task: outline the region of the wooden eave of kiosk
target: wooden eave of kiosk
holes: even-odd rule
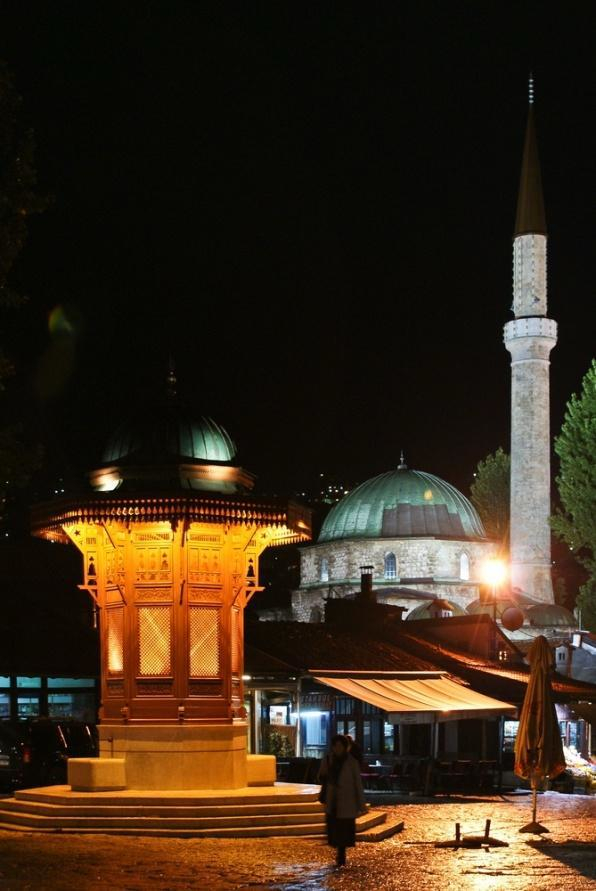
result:
[[[35,536],[67,544],[70,540],[63,527],[84,523],[104,524],[114,522],[129,524],[148,522],[169,522],[174,527],[183,522],[215,523],[225,525],[251,525],[271,528],[279,533],[272,536],[271,545],[292,544],[311,540],[311,510],[291,500],[264,499],[252,496],[229,496],[192,491],[160,495],[144,494],[120,495],[115,491],[82,496],[78,498],[65,497],[36,505],[32,511],[32,531]]]

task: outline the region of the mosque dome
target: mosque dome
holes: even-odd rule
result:
[[[251,490],[254,484],[254,475],[235,465],[236,447],[227,431],[209,416],[195,415],[177,398],[175,390],[175,376],[170,372],[166,393],[149,405],[136,406],[125,422],[121,424],[109,438],[102,455],[101,466],[89,474],[92,487],[97,491],[112,491],[117,488],[141,490],[173,490],[179,488],[225,493]]]
[[[236,446],[227,431],[210,417],[204,416],[194,417],[177,403],[158,405],[154,410],[135,415],[123,424],[110,436],[102,456],[102,464],[113,464],[127,462],[144,463],[148,461],[172,462],[176,460],[226,463],[231,462],[236,454]]]
[[[410,611],[405,618],[407,620],[419,620],[432,618],[436,617],[436,611],[438,606],[442,607],[445,611],[451,612],[453,616],[465,615],[465,611],[459,606],[450,601],[442,599],[428,601],[421,604]]]
[[[408,469],[403,463],[396,469],[379,475],[361,484],[348,494],[330,511],[323,524],[318,542],[355,538],[392,538],[430,536],[459,539],[486,539],[486,534],[479,516],[470,501],[451,485],[438,477],[428,473]]]
[[[564,607],[553,603],[539,603],[526,610],[526,614],[530,625],[537,627],[550,627],[554,626],[563,627],[574,627],[576,624],[576,620],[572,613]]]
[[[523,593],[517,589],[511,589],[495,597],[496,613],[500,619],[505,611],[516,608],[521,610],[525,616],[529,608],[536,605],[536,601]],[[491,596],[489,599],[477,599],[468,604],[466,608],[467,613],[473,615],[485,614],[493,617],[493,600]]]

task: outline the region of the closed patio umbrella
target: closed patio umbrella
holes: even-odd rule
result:
[[[545,636],[537,636],[528,653],[531,668],[527,689],[523,703],[515,746],[515,763],[514,770],[517,775],[530,781],[532,792],[532,821],[519,830],[538,833],[549,831],[536,820],[536,809],[537,787],[548,777],[552,779],[565,769],[565,762],[559,726],[552,694],[551,685],[552,654]]]

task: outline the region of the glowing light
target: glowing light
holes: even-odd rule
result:
[[[433,498],[433,493],[431,489],[427,489],[424,493],[424,499],[427,501],[431,501]]]
[[[119,486],[122,481],[119,475],[107,473],[95,477],[93,482],[94,488],[98,491],[113,491]]]
[[[505,579],[507,575],[507,569],[506,565],[503,561],[495,558],[486,561],[482,569],[482,575],[485,582],[495,587],[501,584]]]

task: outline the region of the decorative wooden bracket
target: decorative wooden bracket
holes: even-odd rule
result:
[[[255,593],[260,592],[264,590],[264,586],[244,586],[238,589],[234,597],[233,604],[234,606],[238,606],[243,609],[247,606]]]
[[[86,585],[80,584],[76,586],[80,590],[86,591],[92,598],[96,606],[100,605],[99,604],[99,600],[97,594],[97,589],[93,586]]]

